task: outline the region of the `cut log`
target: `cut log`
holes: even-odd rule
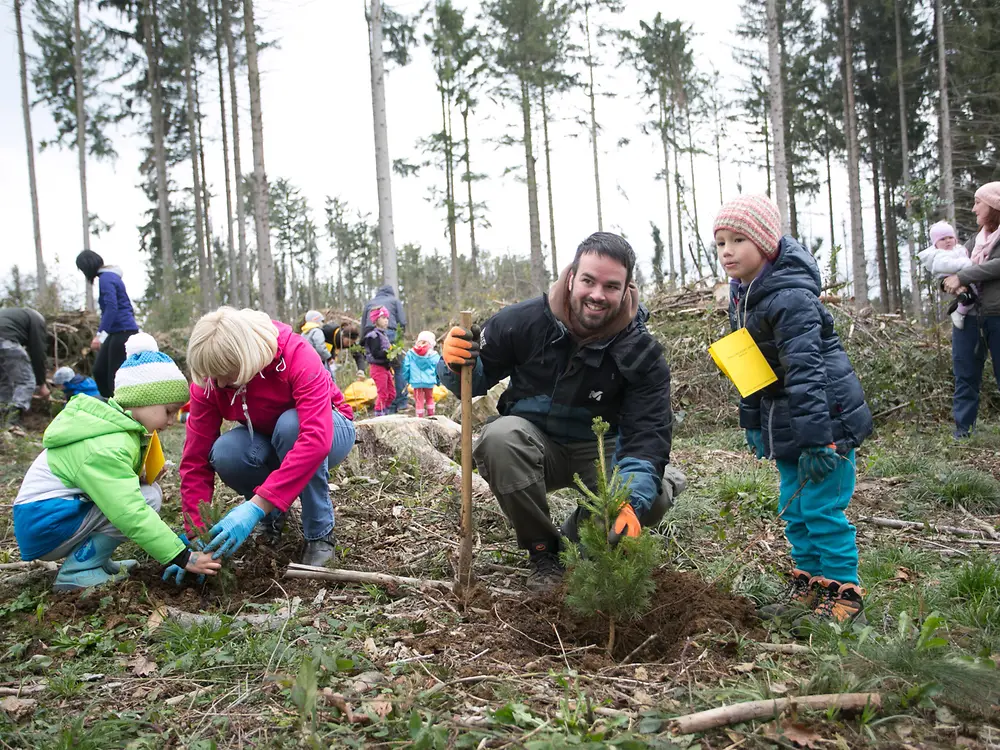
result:
[[[452,582],[429,579],[421,579],[373,572],[326,568],[290,563],[284,575],[285,578],[307,578],[355,583],[365,583],[384,586],[411,586],[417,588],[436,588],[448,591],[452,589]]]
[[[356,447],[363,456],[369,457],[394,455],[417,464],[422,475],[429,480],[437,481],[450,488],[459,496],[461,492],[461,466],[452,459],[460,452],[461,428],[457,423],[445,417],[417,418],[394,415],[363,420],[356,422]],[[493,497],[486,481],[479,474],[473,474],[473,498],[479,502]]]
[[[824,710],[835,708],[845,711],[859,711],[870,705],[877,708],[881,708],[881,696],[877,693],[844,693],[819,695],[745,702],[694,713],[672,719],[670,726],[672,733],[679,735],[686,735],[758,719],[770,719],[778,716],[790,707]]]

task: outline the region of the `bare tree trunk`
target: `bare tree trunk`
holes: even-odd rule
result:
[[[548,114],[544,83],[540,88],[540,92],[543,122],[543,134],[548,205],[550,236],[551,249],[552,271],[553,278],[558,278],[560,271],[558,264],[556,244],[556,233],[555,229],[553,192],[550,157],[550,146],[548,130]]]
[[[216,306],[216,296],[215,291],[217,278],[215,273],[213,251],[213,241],[210,218],[210,195],[207,183],[207,172],[205,166],[205,152],[202,134],[202,117],[200,111],[199,73],[196,64],[194,70],[195,102],[195,114],[197,127],[199,162],[200,166],[201,188],[203,199],[203,221],[205,241],[207,274],[209,283],[210,310]]]
[[[874,110],[868,109],[868,120],[869,142],[872,170],[873,206],[875,217],[876,252],[880,297],[880,310],[887,313],[891,308],[891,295],[888,276],[882,217],[882,208],[880,192],[880,175],[878,149],[878,141]]]
[[[844,26],[843,43],[845,114],[847,123],[848,169],[852,255],[852,263],[855,303],[857,310],[863,310],[869,306],[867,270],[862,224],[859,163],[860,155],[854,87],[854,76],[852,54],[850,0],[843,0],[843,22]]]
[[[397,254],[395,246],[391,189],[391,165],[388,148],[387,121],[385,102],[385,76],[383,56],[383,35],[382,31],[383,15],[381,0],[371,0],[370,53],[376,163],[376,173],[379,207],[379,234],[384,283],[392,286],[398,292]]]
[[[150,110],[153,135],[153,152],[156,168],[157,194],[161,257],[164,297],[169,303],[176,289],[172,235],[172,221],[169,202],[169,188],[165,139],[164,117],[159,76],[158,25],[154,0],[143,0],[141,7],[145,53],[147,58],[150,98]]]
[[[834,211],[832,184],[830,143],[831,141],[828,130],[825,147],[826,182],[827,188],[828,208],[828,212],[830,235],[830,243],[831,253],[835,245],[835,234]]]
[[[74,0],[73,58],[74,68],[74,85],[76,109],[76,126],[83,237],[83,249],[90,250],[90,218],[87,194],[86,161],[86,134],[87,118],[85,106],[85,95],[83,77],[83,61],[82,36],[80,12],[80,0]],[[86,284],[86,309],[94,312],[95,306],[92,282]]]
[[[207,263],[203,219],[204,218],[199,163],[199,152],[197,136],[198,130],[195,107],[195,95],[193,82],[190,19],[190,9],[185,2],[183,27],[184,47],[184,74],[186,94],[186,103],[190,156],[191,160],[195,216],[195,234],[200,286],[200,306],[202,314],[207,313],[211,307],[211,291]]]
[[[683,226],[682,219],[682,204],[683,206],[678,154],[680,150],[675,117],[672,105],[671,107],[671,125],[673,136],[674,150],[673,154],[674,158],[675,202],[676,211],[679,267],[681,286],[686,285],[686,263],[684,257]]]
[[[890,312],[902,313],[902,303],[900,269],[898,249],[899,245],[894,212],[895,200],[887,169],[883,168],[883,197],[887,269],[889,277],[890,307]],[[888,146],[885,153],[889,153]]]
[[[226,201],[227,231],[227,247],[229,287],[228,304],[235,306],[239,304],[239,268],[236,256],[233,227],[233,215],[229,153],[227,115],[222,57],[222,37],[221,22],[218,5],[213,3],[212,7],[215,29],[215,45],[219,91],[220,119],[222,131],[222,139]],[[221,0],[222,4],[227,0]]]
[[[36,262],[36,280],[38,305],[44,307],[49,299],[46,271],[42,250],[39,209],[33,147],[33,141],[27,80],[26,56],[24,47],[21,11],[21,0],[14,0],[14,7],[20,76],[22,108],[28,169],[30,197],[32,212]],[[89,283],[90,293],[92,298],[92,288]]]
[[[261,306],[273,317],[277,312],[277,303],[273,259],[270,247],[268,201],[269,193],[264,161],[262,113],[259,71],[253,14],[253,0],[244,0],[244,20],[249,78],[254,165],[254,215],[257,240],[258,272]],[[234,114],[236,109],[234,100]]]
[[[947,53],[944,32],[943,7],[942,0],[935,0],[939,81],[940,119],[940,133],[941,193],[949,223],[955,225],[955,204],[953,174],[952,149],[949,100],[946,57]]]
[[[455,184],[454,177],[454,153],[450,113],[451,107],[450,97],[446,93],[442,85],[441,95],[443,147],[445,160],[447,228],[451,257],[451,275],[453,299],[457,303],[461,298],[461,286],[457,240],[457,226]]]
[[[469,225],[470,229],[470,246],[472,273],[474,278],[478,278],[479,273],[478,264],[478,249],[475,234],[475,205],[473,200],[470,146],[468,128],[468,118],[469,110],[466,102],[462,109],[464,143],[465,151],[464,157],[465,167],[465,180],[467,184]]]
[[[236,203],[237,229],[239,254],[236,267],[238,271],[239,302],[241,306],[248,307],[250,303],[250,293],[252,283],[247,252],[241,159],[237,88],[235,75],[236,65],[232,27],[229,5],[232,0],[220,0],[222,31],[227,53],[227,64],[231,102],[233,137],[233,151]]]
[[[691,184],[692,206],[694,229],[694,239],[699,258],[704,257],[707,267],[714,275],[715,269],[711,257],[707,252],[701,238],[698,214],[696,192],[694,161],[694,148],[691,116],[688,101],[685,99],[685,113],[687,134],[689,145],[689,165],[691,176]]]
[[[660,112],[660,124],[661,142],[663,150],[664,166],[663,175],[666,191],[667,235],[667,240],[666,244],[668,256],[669,278],[669,285],[672,289],[677,281],[673,244],[673,223],[670,182],[670,163],[668,147],[667,122],[667,110],[665,104],[665,94],[661,91]]]
[[[776,0],[766,0],[769,63],[768,67],[771,128],[774,140],[774,158],[777,195],[776,200],[781,218],[782,233],[789,233],[790,229],[788,167],[785,139],[784,104],[780,43]]]
[[[537,195],[537,182],[532,140],[529,90],[527,82],[522,77],[521,84],[521,102],[523,125],[523,140],[525,152],[528,199],[530,254],[534,292],[539,295],[545,292],[546,282],[545,262],[542,255]]]
[[[591,36],[589,22],[589,2],[585,2],[584,6],[585,16],[585,28],[587,43],[587,63],[589,78],[589,85],[588,92],[590,108],[590,131],[593,155],[596,198],[598,231],[603,231],[603,221],[599,169],[599,154],[597,138],[598,132],[596,117],[596,106],[594,86],[594,63],[592,55]]]
[[[908,246],[910,282],[911,292],[911,313],[916,320],[920,321],[922,313],[919,278],[920,271],[917,261],[912,222],[913,215],[910,191],[909,156],[907,111],[904,80],[901,25],[899,0],[894,0],[894,11],[896,46],[897,80],[900,114],[902,167],[902,175],[906,216],[906,230]]]

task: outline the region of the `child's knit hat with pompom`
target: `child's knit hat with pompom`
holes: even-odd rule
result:
[[[115,375],[114,399],[124,409],[156,405],[183,404],[189,400],[189,384],[182,372],[169,356],[159,351],[155,339],[147,333],[139,332],[129,337],[125,345],[127,357]]]

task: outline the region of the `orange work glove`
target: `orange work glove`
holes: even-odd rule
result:
[[[448,367],[456,373],[461,371],[462,367],[474,365],[479,356],[480,344],[479,345],[480,329],[478,325],[473,325],[469,331],[457,326],[451,328],[445,337],[442,348],[442,355]]]
[[[622,536],[633,537],[638,537],[641,529],[641,525],[631,504],[625,504],[619,513],[608,536],[609,545],[616,546]]]

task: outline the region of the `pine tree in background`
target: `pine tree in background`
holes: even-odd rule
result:
[[[566,601],[569,607],[584,616],[600,613],[608,618],[609,635],[606,648],[610,656],[614,651],[617,623],[637,619],[649,610],[651,598],[656,586],[651,574],[662,563],[664,556],[662,545],[645,530],[636,538],[622,537],[615,546],[610,543],[608,537],[619,512],[630,501],[630,483],[622,481],[617,466],[609,479],[605,462],[604,437],[610,426],[599,417],[594,419],[593,430],[597,438],[598,458],[595,462],[597,473],[595,491],[589,490],[577,474],[574,479],[582,494],[581,505],[591,513],[579,526],[580,546],[570,544],[561,554],[566,570]]]

